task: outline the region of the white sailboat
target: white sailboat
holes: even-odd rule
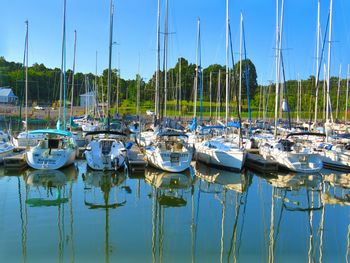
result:
[[[98,132],[90,132],[85,135],[87,136],[100,134],[105,137],[93,139],[89,144],[85,152],[85,156],[87,163],[88,167],[94,170],[108,171],[113,170],[117,170],[125,166],[126,153],[126,149],[122,140],[117,138],[117,137],[126,135],[121,133],[113,131],[102,131]],[[112,135],[118,136],[116,137],[112,137]]]
[[[109,170],[117,170],[121,168],[125,167],[126,151],[123,141],[119,136],[125,137],[126,135],[120,132],[110,130],[110,116],[111,80],[111,68],[113,33],[113,20],[114,6],[112,0],[110,2],[110,19],[109,52],[108,84],[107,91],[107,131],[102,131],[88,132],[85,136],[94,135],[101,135],[98,137],[92,139],[87,148],[85,155],[87,162],[88,167],[94,170],[100,170],[104,171]]]
[[[280,168],[291,171],[295,172],[304,173],[315,173],[320,171],[323,167],[322,161],[319,156],[309,145],[305,145],[302,141],[300,137],[303,136],[317,135],[318,134],[304,133],[298,133],[294,134],[289,134],[286,139],[266,141],[262,146],[261,144],[259,151],[262,156],[267,160],[272,160],[278,162]],[[293,135],[298,136],[299,139],[295,142],[289,139]]]
[[[318,154],[314,152],[311,147],[300,143],[296,143],[288,137],[294,135],[299,136],[309,135],[307,134],[289,134],[286,139],[278,139],[277,136],[278,123],[277,118],[279,102],[279,95],[280,69],[282,57],[281,51],[282,49],[282,34],[283,24],[284,0],[282,0],[280,23],[279,20],[279,12],[278,6],[279,0],[277,0],[276,13],[276,89],[275,112],[275,127],[274,138],[262,140],[259,149],[260,154],[267,160],[272,160],[277,162],[281,168],[295,172],[306,173],[314,173],[319,171],[323,168],[322,162]]]
[[[246,155],[244,150],[234,138],[230,136],[225,135],[223,136],[215,137],[210,139],[195,143],[196,155],[196,160],[203,162],[209,165],[224,169],[235,171],[241,171],[243,167]],[[228,125],[229,105],[229,72],[228,63],[229,59],[228,55],[229,47],[229,1],[227,0],[226,3],[226,126]],[[199,46],[199,40],[198,43]]]
[[[21,147],[34,146],[38,144],[40,140],[44,139],[45,136],[41,134],[28,134],[28,38],[29,24],[27,20],[26,23],[26,27],[25,48],[25,55],[24,59],[25,63],[24,62],[25,70],[25,121],[23,121],[23,122],[25,126],[25,131],[21,132],[16,136],[18,137],[13,137],[12,140],[13,145],[17,147]]]
[[[158,133],[155,140],[151,145],[144,147],[145,155],[149,164],[154,167],[168,172],[182,172],[188,169],[190,165],[192,158],[193,152],[192,147],[189,146],[187,142],[187,135],[184,133],[170,131]]]
[[[59,169],[74,163],[78,149],[75,140],[70,132],[62,130],[50,129],[44,129],[42,130],[36,130],[28,132],[28,134],[36,134],[45,135],[45,138],[39,141],[38,145],[30,148],[30,150],[25,153],[27,164],[34,169],[41,169],[46,170],[55,169]]]
[[[63,31],[61,66],[60,93],[60,100],[59,115],[57,123],[57,129],[46,129],[27,132],[28,135],[38,135],[44,136],[35,147],[31,148],[25,153],[27,164],[34,169],[59,169],[68,165],[73,164],[77,154],[77,145],[71,133],[66,130],[66,97],[65,54],[65,43],[66,35],[65,31],[66,13],[66,0],[64,0]],[[61,103],[63,99],[63,129],[61,129]]]
[[[188,145],[187,137],[186,133],[173,131],[163,127],[163,128],[157,126],[151,131],[142,132],[138,140],[140,145],[144,146],[144,153],[149,164],[150,165],[161,170],[169,172],[182,172],[189,168],[193,153],[192,147]],[[165,28],[164,51],[164,59],[165,63],[164,76],[164,117],[166,117],[167,103],[167,49],[168,45],[167,41],[168,21],[168,1],[166,1]],[[159,29],[160,5],[158,0],[157,30],[157,57],[156,88],[156,103],[155,107],[156,111],[156,117],[159,121],[159,78],[159,50],[160,52],[159,37],[160,32]]]

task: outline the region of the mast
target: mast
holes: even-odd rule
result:
[[[119,94],[120,78],[120,55],[118,52],[118,63],[117,78],[117,87],[116,102],[116,113],[119,114]]]
[[[325,62],[323,66],[324,72],[323,88],[323,121],[325,121],[326,115],[326,76],[327,72],[326,69],[326,65]]]
[[[168,57],[167,59],[168,53],[168,0],[166,0],[166,8],[165,23],[164,42],[164,117],[168,116],[167,115],[167,69]]]
[[[95,100],[94,102],[96,111],[97,111],[99,118],[101,117],[100,114],[98,106],[98,92],[97,75],[97,67],[98,57],[98,53],[96,50],[95,57],[95,71],[94,88],[94,96]]]
[[[276,52],[276,86],[275,107],[275,128],[274,133],[275,139],[277,136],[277,118],[279,102],[279,92],[280,86],[279,88],[280,74],[281,52],[282,44],[282,33],[283,25],[284,5],[284,0],[282,0],[281,10],[280,23],[279,20],[279,13],[278,4],[279,0],[276,0]]]
[[[346,97],[345,110],[344,121],[346,125],[347,120],[348,104],[348,98],[349,86],[349,82],[350,68],[350,64],[348,64],[347,76],[346,87]]]
[[[241,113],[241,101],[242,95],[241,97],[242,91],[242,61],[243,43],[243,15],[241,11],[240,16],[240,55],[239,72],[239,92],[238,101],[239,109],[238,107],[239,113]]]
[[[110,107],[111,87],[111,74],[112,52],[113,32],[113,17],[114,9],[113,0],[110,0],[110,22],[109,29],[110,29],[109,36],[109,59],[108,76],[107,95],[107,130],[111,129],[110,128]]]
[[[220,110],[221,104],[221,70],[219,69],[218,75],[218,79],[217,96],[217,100],[216,115],[216,119],[219,120],[220,118],[220,114],[221,114],[220,112],[221,108]]]
[[[198,17],[197,28],[197,40],[196,59],[196,65],[195,80],[194,99],[194,110],[193,108],[194,114],[194,118],[196,118],[197,104],[197,98],[198,88],[200,85],[200,73],[201,75],[200,60],[200,20]],[[202,114],[201,112],[200,114]]]
[[[199,63],[197,67],[198,75],[199,86],[200,92],[200,125],[202,125],[203,117],[203,78],[202,80],[203,75],[201,74],[203,74],[201,66],[201,44],[200,25],[200,20],[198,17],[198,40],[197,38],[198,43]]]
[[[158,120],[160,117],[159,111],[160,101],[160,96],[159,92],[160,90],[159,86],[159,82],[160,62],[160,0],[158,0],[157,15],[157,25],[156,44],[156,81],[155,100],[155,115]]]
[[[229,106],[229,65],[228,67],[229,59],[229,53],[228,55],[229,49],[229,0],[226,0],[226,93],[225,116],[225,121],[226,127],[228,124]]]
[[[327,78],[327,94],[326,113],[326,121],[327,125],[329,123],[329,119],[330,95],[330,73],[331,57],[331,53],[332,29],[332,20],[333,16],[332,12],[333,12],[332,8],[333,4],[333,0],[330,0],[330,5],[329,9],[330,15],[330,23],[329,34],[328,49],[328,53]],[[327,129],[325,129],[326,131],[326,135],[327,133]]]
[[[28,145],[28,43],[29,27],[29,23],[27,19],[25,22],[26,27],[25,46],[25,125],[26,136],[27,140],[26,141]]]
[[[75,68],[76,52],[76,43],[77,33],[75,29],[74,34],[74,47],[73,64],[72,79],[71,96],[71,101],[70,118],[74,117],[73,116],[73,109],[74,93],[74,80]],[[97,58],[97,54],[96,52],[96,56]],[[96,82],[95,80],[95,84],[96,86]],[[71,129],[72,131],[72,126]]]
[[[57,124],[57,129],[61,129],[62,109],[61,111],[62,104],[62,100],[64,100],[64,117],[63,115],[64,121],[64,130],[66,125],[65,120],[66,115],[65,104],[65,90],[66,86],[65,73],[65,41],[66,21],[66,0],[64,0],[63,17],[62,37],[62,41],[61,60],[61,65],[60,84],[60,93],[59,110],[59,114]]]
[[[137,98],[136,113],[137,117],[140,113],[140,80],[141,82],[140,77],[140,54],[139,57],[138,69],[137,80]]]
[[[337,95],[336,108],[336,120],[338,120],[339,106],[339,97],[340,93],[341,79],[342,65],[340,64],[338,79]]]
[[[301,85],[301,81],[298,73],[298,79],[297,94],[297,123],[301,122],[300,121],[300,114],[299,116],[300,110],[300,99]]]
[[[318,0],[318,6],[317,25],[317,31],[316,29],[317,35],[316,54],[316,75],[315,84],[316,88],[315,105],[315,117],[314,122],[316,125],[317,121],[318,105],[318,101],[319,79],[319,63],[320,45],[320,33],[321,35],[320,28],[320,0]]]
[[[212,116],[212,71],[210,73],[210,77],[209,90],[209,94],[210,110],[210,119]]]
[[[181,56],[179,59],[179,116],[181,116],[182,108],[182,98],[181,83]]]

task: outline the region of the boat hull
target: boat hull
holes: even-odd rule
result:
[[[196,160],[206,164],[210,166],[216,167],[222,169],[238,172],[242,170],[244,163],[246,155],[244,151],[239,149],[226,151],[222,150],[214,149],[201,145],[196,147]]]
[[[54,170],[62,168],[70,165],[74,163],[76,156],[76,150],[71,148],[67,149],[52,149],[50,152],[50,149],[39,149],[35,147],[25,153],[27,163],[30,167],[34,169],[45,170]]]
[[[146,157],[149,165],[164,171],[169,172],[173,172],[178,173],[187,170],[190,166],[192,158],[192,151],[189,150],[181,152],[161,151],[157,148],[150,146],[152,147],[146,147],[145,152]]]

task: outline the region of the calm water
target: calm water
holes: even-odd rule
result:
[[[76,166],[61,171],[45,172],[28,170],[19,175],[1,172],[0,179],[0,262],[228,262],[350,262],[350,175],[323,171],[322,176],[282,175],[271,177],[258,176],[250,171],[240,174],[220,171],[201,165],[183,174],[169,174],[153,170],[147,170],[144,177],[137,177],[121,173],[106,173],[86,171],[86,163],[80,160]]]

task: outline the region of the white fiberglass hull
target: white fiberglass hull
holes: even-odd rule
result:
[[[273,160],[278,162],[280,168],[291,171],[301,173],[316,173],[320,171],[323,167],[322,161],[318,154],[305,152],[293,152],[273,150],[267,149],[267,146],[263,146],[260,150],[260,154],[267,160]]]
[[[122,142],[114,139],[101,139],[99,140],[94,140],[90,142],[89,146],[90,150],[86,150],[85,153],[87,164],[90,169],[102,171],[108,171],[117,170],[125,166],[125,162],[126,150]],[[110,144],[106,146],[108,149],[104,149],[106,144]]]
[[[65,167],[74,163],[76,156],[76,148],[56,149],[50,149],[52,150],[46,148],[42,149],[38,147],[35,147],[26,152],[26,160],[28,165],[32,168],[42,170],[51,170],[59,169]]]
[[[18,138],[13,138],[13,144],[17,147],[27,147],[25,146],[33,147],[37,145],[38,145],[39,142],[45,138],[46,137],[42,134],[27,134],[27,132],[22,132],[16,137]]]
[[[182,172],[189,168],[192,158],[192,151],[188,150],[181,152],[161,151],[160,149],[153,146],[145,147],[145,153],[148,163],[152,166],[161,170],[168,172]]]
[[[5,157],[9,156],[13,154],[14,146],[11,144],[7,142],[3,143],[0,143],[0,163],[2,163]]]
[[[325,168],[336,170],[345,171],[350,171],[350,154],[346,152],[337,151],[333,150],[327,150],[325,149],[321,152],[319,152],[319,155],[322,161]]]
[[[99,128],[98,124],[93,124],[85,123],[87,124],[82,124],[81,129],[82,127],[82,131],[86,132],[97,131]]]
[[[197,160],[211,166],[234,171],[241,171],[243,167],[245,159],[245,152],[240,149],[232,149],[227,151],[219,149],[215,149],[204,146],[202,144],[198,145],[197,143],[196,148],[196,160]]]

